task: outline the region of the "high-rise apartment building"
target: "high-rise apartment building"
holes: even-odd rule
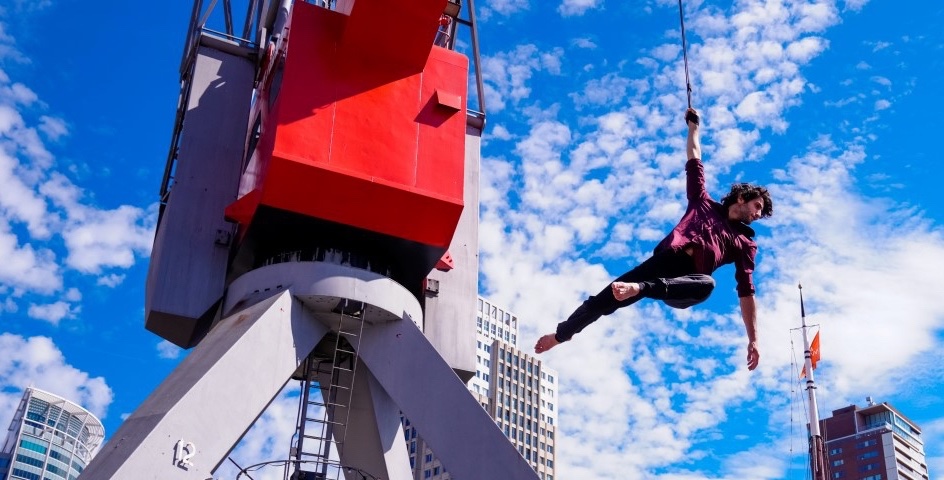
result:
[[[0,452],[0,480],[18,479],[29,480],[75,480],[89,462],[104,438],[104,428],[98,418],[77,404],[53,394],[34,388],[27,388],[15,413],[6,439]]]
[[[469,390],[489,413],[503,432],[543,480],[554,480],[555,475],[558,377],[557,372],[543,365],[541,361],[517,348],[518,320],[516,315],[479,296],[476,320],[476,374],[468,383]],[[431,449],[427,446],[418,432],[404,419],[405,431],[414,471],[414,478],[418,480],[447,480],[451,478]]]
[[[826,466],[830,478],[844,480],[928,480],[929,476],[920,428],[888,403],[875,404],[871,402],[864,408],[852,405],[833,411],[832,416],[820,421],[825,444]]]

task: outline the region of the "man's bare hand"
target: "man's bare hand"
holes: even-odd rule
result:
[[[695,127],[699,126],[700,122],[700,118],[695,109],[691,108],[686,110],[685,119],[690,128],[693,126]]]
[[[534,347],[535,353],[539,354],[544,352],[560,344],[560,342],[558,342],[554,333],[549,333],[539,338]]]
[[[748,368],[751,372],[758,366],[760,357],[759,351],[757,347],[757,341],[753,342],[749,342],[747,350],[747,362]]]

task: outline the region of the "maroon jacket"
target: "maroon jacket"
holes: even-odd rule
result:
[[[755,266],[756,244],[753,240],[754,230],[740,221],[730,221],[727,216],[727,209],[709,197],[705,187],[704,168],[699,158],[693,158],[688,161],[686,166],[688,206],[684,215],[672,232],[656,246],[655,253],[667,250],[680,251],[691,245],[697,273],[710,275],[720,266],[731,263],[735,264],[735,278],[737,282],[737,292],[740,297],[752,296],[755,291],[752,276]]]

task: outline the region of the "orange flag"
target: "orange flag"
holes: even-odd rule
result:
[[[814,370],[815,370],[817,363],[820,359],[820,339],[819,332],[817,332],[811,344],[810,350],[811,352],[811,363]],[[801,373],[800,378],[804,378],[806,375],[805,364]]]

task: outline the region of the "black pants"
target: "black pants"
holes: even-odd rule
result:
[[[702,302],[708,298],[716,284],[709,275],[695,273],[695,266],[693,258],[684,252],[663,251],[656,254],[636,267],[617,278],[615,282],[641,283],[642,290],[640,294],[622,301],[617,301],[613,295],[611,285],[607,285],[599,294],[590,297],[570,315],[568,319],[558,325],[555,337],[560,342],[566,341],[602,316],[611,314],[619,308],[631,305],[643,298],[649,298],[661,300],[670,307],[684,309]]]

